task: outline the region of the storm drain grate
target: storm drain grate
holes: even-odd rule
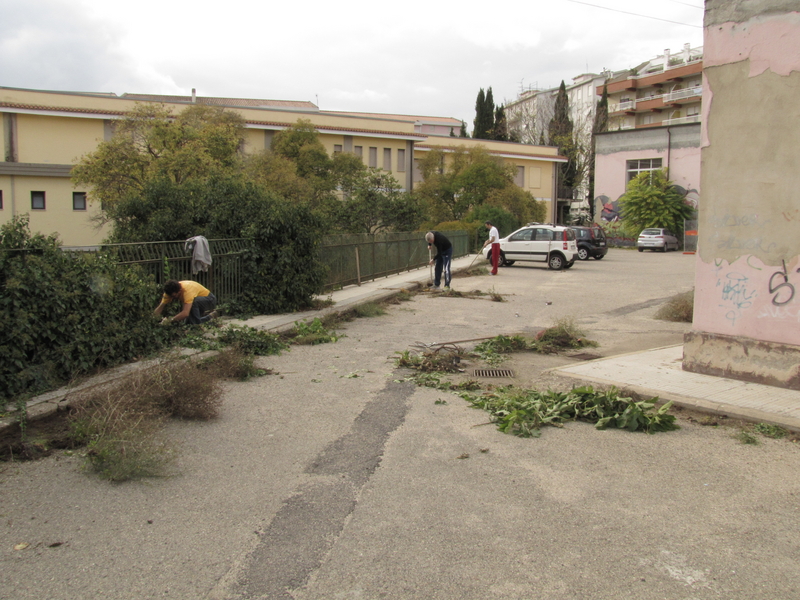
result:
[[[491,378],[492,377],[513,377],[513,371],[506,369],[478,369],[473,372],[475,377]]]

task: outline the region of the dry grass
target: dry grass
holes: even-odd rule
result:
[[[673,297],[657,311],[654,318],[660,320],[691,323],[693,320],[693,304],[694,292],[690,291]]]
[[[193,362],[182,360],[171,360],[156,367],[133,373],[111,384],[81,392],[71,399],[72,412],[70,416],[71,437],[76,444],[88,446],[86,456],[89,468],[105,478],[114,481],[162,475],[175,455],[174,449],[160,439],[160,432],[166,419],[172,416],[184,418],[208,420],[217,417],[221,403],[221,389],[218,382],[218,371],[200,368]]]

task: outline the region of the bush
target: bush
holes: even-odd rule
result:
[[[108,257],[92,253],[70,253],[61,251],[56,237],[30,233],[27,216],[14,218],[0,228],[0,315],[0,357],[0,401],[22,394],[42,391],[82,374],[151,353],[163,347],[175,333],[159,326],[152,313],[157,293],[155,283],[145,280],[138,270],[120,266]]]
[[[693,320],[693,302],[694,292],[690,291],[685,293],[676,295],[672,298],[656,312],[655,319],[677,322],[682,322],[691,323]]]

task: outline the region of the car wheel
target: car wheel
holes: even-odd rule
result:
[[[600,259],[604,258],[604,255],[597,255],[593,258],[595,258],[595,260],[602,260]]]
[[[559,254],[551,254],[548,260],[548,265],[550,269],[555,270],[560,270],[564,268],[564,264],[565,262],[563,256]]]
[[[565,263],[564,266],[565,269],[570,269],[575,263],[574,259],[573,261]]]
[[[589,253],[587,249],[585,248],[579,248],[578,251],[577,255],[580,260],[584,261],[589,259]]]
[[[644,249],[641,247],[639,247],[638,250],[639,252],[643,252]]]
[[[668,244],[665,243],[662,249],[662,252],[665,253],[668,251]]]

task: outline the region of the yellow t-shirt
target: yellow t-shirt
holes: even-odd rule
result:
[[[209,290],[197,282],[190,280],[180,280],[182,295],[182,304],[191,304],[196,297],[204,297],[210,295],[210,290]],[[162,299],[162,304],[166,305],[172,302],[172,298],[166,294],[163,294]]]

